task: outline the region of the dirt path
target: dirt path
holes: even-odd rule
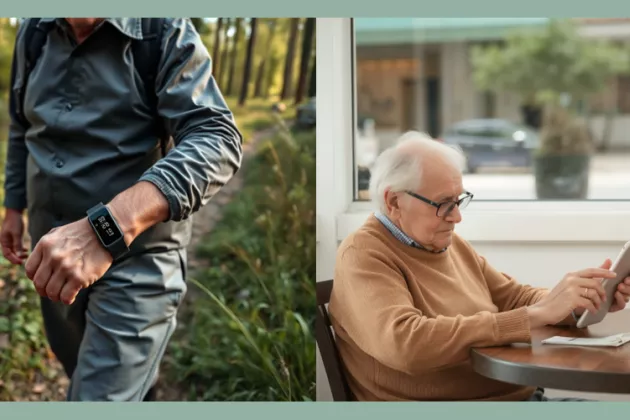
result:
[[[270,129],[256,133],[252,139],[243,146],[243,162],[239,171],[216,195],[211,201],[194,215],[191,241],[188,247],[188,262],[189,272],[193,273],[207,265],[206,261],[196,256],[196,250],[201,242],[221,220],[223,207],[228,204],[243,187],[245,170],[247,162],[261,142],[271,136],[275,130]],[[186,399],[183,390],[161,378],[157,388],[157,400],[162,401],[181,401]],[[179,325],[185,325],[186,309],[191,307],[194,300],[201,292],[193,286],[189,286],[179,318]]]

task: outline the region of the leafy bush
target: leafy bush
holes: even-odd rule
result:
[[[207,400],[297,401],[315,399],[315,343],[314,339],[315,287],[315,131],[293,133],[278,122],[278,133],[262,145],[247,164],[244,187],[224,209],[222,220],[199,249],[199,255],[208,260],[210,268],[200,273],[197,280],[191,280],[203,293],[195,300],[192,315],[180,337],[173,340],[170,351],[172,373],[175,380],[188,384],[191,398]]]

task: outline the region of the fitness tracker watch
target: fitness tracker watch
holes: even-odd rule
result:
[[[104,248],[111,254],[114,260],[118,259],[127,253],[129,249],[124,240],[124,234],[107,207],[103,203],[99,203],[87,211],[87,217],[89,222]]]

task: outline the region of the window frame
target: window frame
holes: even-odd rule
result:
[[[349,234],[358,228],[375,209],[371,201],[356,201],[357,169],[355,164],[356,102],[355,44],[353,18],[331,18],[318,21],[317,48],[318,64],[322,70],[317,73],[318,90],[317,109],[318,116],[317,137],[317,190],[318,236],[323,259],[328,261],[323,276],[331,277],[334,264],[334,249]],[[510,243],[516,242],[543,243],[583,242],[604,244],[630,241],[630,197],[629,200],[595,200],[568,202],[556,201],[523,201],[509,200],[479,201],[473,200],[464,212],[463,222],[457,228],[458,233],[471,242]]]

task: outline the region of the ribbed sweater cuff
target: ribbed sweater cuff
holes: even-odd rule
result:
[[[501,343],[514,343],[516,342],[527,343],[531,342],[531,333],[529,319],[526,306],[520,308],[495,314],[495,316],[497,327],[498,338]]]

